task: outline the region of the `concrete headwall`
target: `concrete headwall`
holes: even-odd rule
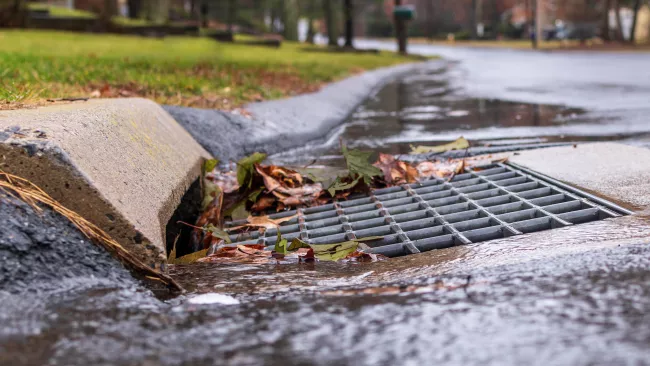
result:
[[[210,156],[178,123],[157,104],[144,98],[95,100],[33,109],[0,112],[0,169],[30,180],[64,205],[100,227],[144,262],[154,266],[165,262],[165,226],[191,184],[200,176],[202,162]]]

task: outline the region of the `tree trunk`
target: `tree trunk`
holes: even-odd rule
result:
[[[338,46],[338,37],[334,15],[331,2],[333,0],[323,0],[323,11],[325,19],[327,29],[328,41],[328,46]]]
[[[312,44],[316,43],[315,42],[314,37],[315,39],[314,18],[315,7],[314,4],[315,0],[309,0],[307,12],[308,12],[307,17],[307,33],[306,42]]]
[[[128,8],[128,14],[129,18],[133,19],[137,19],[139,16],[141,8],[141,0],[128,0],[127,6]]]
[[[490,3],[491,16],[492,30],[492,34],[494,38],[497,38],[499,26],[501,22],[501,13],[499,12],[498,1],[499,0],[492,0]]]
[[[471,3],[471,7],[469,10],[469,18],[468,16],[469,21],[470,33],[471,39],[475,40],[477,37],[477,6],[478,1],[476,0],[472,0]]]
[[[354,19],[353,21],[354,13],[354,9],[352,0],[344,0],[344,4],[345,24],[345,47],[353,48],[354,28]]]
[[[207,0],[201,0],[200,3],[200,12],[201,26],[206,29],[209,25],[209,7],[207,3]]]
[[[282,22],[284,27],[283,31],[283,35],[286,40],[293,41],[298,41],[298,31],[297,27],[298,15],[298,9],[297,0],[283,0],[282,18]]]
[[[641,0],[636,0],[634,4],[633,12],[633,19],[631,31],[630,42],[635,44],[636,40],[636,30],[638,18],[638,14],[641,4]]]
[[[616,34],[617,40],[622,41],[624,41],[624,37],[622,29],[622,25],[620,13],[620,0],[614,0],[615,2],[616,22]]]
[[[237,12],[237,7],[236,0],[229,0],[228,3],[228,16],[227,21],[228,31],[233,34],[234,23],[236,22]]]
[[[610,22],[609,16],[609,12],[611,8],[611,0],[605,0],[604,2],[604,6],[603,25],[602,36],[603,40],[607,41],[611,41]]]
[[[433,39],[435,35],[435,13],[434,1],[436,0],[428,0],[426,1],[427,9],[426,13],[427,17],[427,32],[429,39]]]

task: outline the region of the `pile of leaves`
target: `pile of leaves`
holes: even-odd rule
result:
[[[319,206],[337,200],[344,200],[354,193],[366,193],[373,189],[408,184],[435,178],[452,179],[467,167],[491,163],[495,160],[492,156],[457,159],[434,159],[411,163],[401,160],[396,156],[380,153],[373,163],[372,158],[375,153],[349,149],[343,144],[341,148],[346,167],[345,173],[328,179],[319,178],[301,168],[294,169],[273,165],[262,165],[267,155],[260,153],[255,153],[238,161],[236,166],[220,170],[218,161],[213,159],[206,162],[204,168],[202,213],[193,227],[190,247],[195,253],[182,258],[169,257],[172,263],[185,263],[195,261],[229,263],[238,262],[266,263],[270,261],[335,260],[381,260],[358,249],[359,242],[369,240],[365,238],[348,242],[313,246],[295,239],[289,244],[279,236],[273,252],[254,245],[231,245],[231,235],[237,235],[238,241],[250,238],[250,232],[257,230],[262,233],[268,229],[278,228],[282,223],[291,220],[296,216],[272,220],[266,213],[301,207]],[[468,141],[462,138],[452,143],[438,147],[416,147],[414,153],[437,152],[469,147]],[[225,219],[237,221],[237,226],[224,227]]]

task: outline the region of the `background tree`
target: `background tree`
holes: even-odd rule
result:
[[[297,0],[282,0],[282,13],[283,35],[286,40],[293,41],[298,41],[298,24],[299,10]]]
[[[469,23],[470,33],[471,39],[477,39],[477,17],[479,2],[478,0],[471,0],[470,4],[469,15],[468,20],[469,18]]]
[[[638,15],[641,4],[641,0],[636,0],[634,1],[633,10],[633,18],[631,32],[630,41],[631,43],[635,43],[636,39],[636,31],[638,19]]]
[[[614,0],[615,4],[615,8],[616,30],[616,39],[619,41],[624,41],[624,36],[622,28],[622,22],[621,13],[620,0]]]
[[[237,1],[235,0],[228,0],[227,17],[227,23],[228,31],[231,33],[235,32],[234,31],[234,25],[237,21]]]
[[[353,48],[354,28],[354,5],[352,0],[344,0],[343,4],[344,6],[343,10],[345,19],[345,47]]]
[[[327,30],[328,40],[328,46],[338,46],[338,29],[336,24],[335,13],[333,8],[333,4],[334,0],[322,0],[323,4],[323,17],[324,15]]]
[[[314,44],[314,40],[316,32],[314,25],[315,19],[320,15],[317,9],[321,8],[317,4],[317,0],[307,0],[305,7],[302,11],[306,16],[307,22],[307,33],[306,42],[311,43],[309,44]]]
[[[602,36],[603,40],[607,41],[611,41],[611,37],[610,28],[611,28],[610,21],[609,12],[611,8],[611,1],[613,0],[604,0],[603,19],[603,23]]]

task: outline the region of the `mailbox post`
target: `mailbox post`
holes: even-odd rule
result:
[[[396,34],[398,45],[398,49],[401,54],[407,54],[407,33],[406,22],[415,18],[415,10],[414,6],[410,5],[402,5],[402,0],[395,0],[395,6],[393,12]]]

